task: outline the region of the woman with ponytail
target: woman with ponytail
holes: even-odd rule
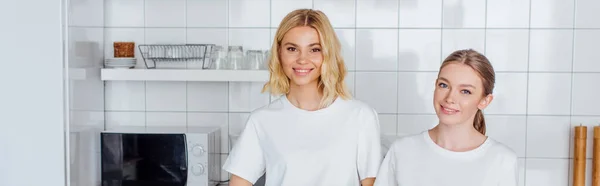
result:
[[[518,186],[517,156],[514,151],[501,143],[486,136],[486,128],[484,116],[482,111],[493,101],[493,92],[495,81],[495,75],[493,67],[485,56],[473,50],[459,50],[449,55],[442,63],[435,85],[433,103],[439,122],[437,126],[422,133],[403,137],[395,141],[387,153],[377,175],[375,186],[403,186],[407,185],[430,186],[448,185],[457,186]]]

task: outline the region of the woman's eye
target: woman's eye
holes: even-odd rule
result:
[[[287,50],[290,51],[296,51],[296,48],[292,47],[288,47]]]
[[[442,88],[447,88],[447,85],[444,83],[439,83],[438,86]]]
[[[322,50],[318,48],[314,48],[313,50],[312,48],[312,52],[319,52]]]
[[[470,94],[472,93],[468,90],[462,90],[461,93],[466,94]]]

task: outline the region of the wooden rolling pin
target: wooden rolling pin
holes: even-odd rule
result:
[[[587,130],[587,126],[575,126],[574,146],[575,144],[574,151],[574,155],[573,159],[574,163],[573,170],[573,186],[585,186],[585,180],[586,158],[586,152]]]
[[[592,186],[600,186],[600,171],[599,173],[600,163],[600,126],[594,126],[593,143],[593,149],[592,170]]]

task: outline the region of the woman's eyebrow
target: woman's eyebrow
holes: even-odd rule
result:
[[[470,87],[474,89],[475,89],[477,88],[473,85],[469,84],[460,84],[459,87]],[[451,82],[447,79],[443,77],[439,77],[438,80],[443,80],[441,81],[449,82],[449,83]]]

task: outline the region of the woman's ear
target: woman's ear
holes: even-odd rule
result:
[[[493,100],[493,96],[492,94],[488,94],[488,95],[482,98],[478,105],[478,108],[481,110],[485,109],[492,101]]]

